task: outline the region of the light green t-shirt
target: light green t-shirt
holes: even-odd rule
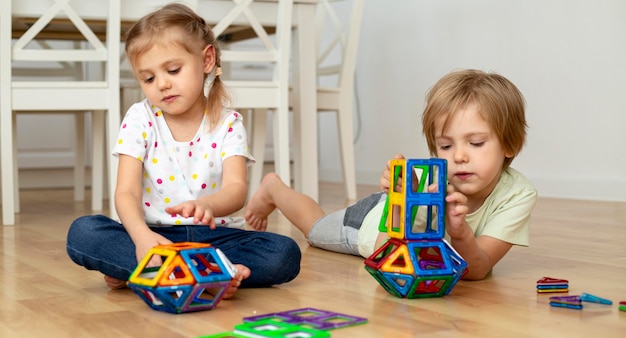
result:
[[[529,246],[530,216],[536,202],[537,192],[529,180],[516,170],[508,167],[501,175],[499,182],[480,208],[474,212],[466,216],[466,220],[473,231],[476,237],[484,235],[496,238],[514,245]],[[379,233],[378,227],[383,211],[385,202],[383,201],[374,207],[365,217],[358,234],[358,242],[359,254],[367,259],[373,252],[376,239]],[[413,226],[425,229],[425,217],[418,215]],[[449,241],[447,233],[445,237]]]

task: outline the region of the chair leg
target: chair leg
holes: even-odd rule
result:
[[[342,162],[343,175],[346,186],[346,194],[348,201],[356,200],[356,175],[353,139],[353,125],[352,98],[340,100],[340,108],[337,112],[337,121],[339,134],[340,150],[340,155]]]
[[[279,107],[273,111],[273,138],[274,158],[275,170],[282,180],[287,186],[291,186],[290,158],[289,153],[290,149],[289,130],[289,108],[287,104],[282,107]]]
[[[109,205],[109,217],[115,220],[119,220],[115,206],[115,192],[117,181],[117,177],[118,161],[117,157],[111,155],[113,150],[114,144],[117,139],[119,129],[121,124],[120,111],[116,109],[117,110],[108,110],[106,113],[106,122],[102,131],[106,133],[104,139],[106,144],[101,147],[107,155],[105,161],[106,165],[107,179],[106,183]],[[102,156],[103,160],[106,157]],[[104,163],[101,167],[104,168]]]
[[[251,152],[256,161],[255,165],[251,167],[250,171],[248,189],[248,199],[255,193],[258,188],[263,177],[263,172],[266,138],[268,109],[251,109],[251,126],[249,129],[253,135],[250,143]]]
[[[9,115],[13,113],[9,110],[5,111],[7,107],[3,106],[2,115],[0,118],[3,122],[0,125],[0,172],[3,174],[0,176],[2,192],[2,225],[14,225],[15,219],[16,206],[15,201],[19,199],[15,195],[17,190],[15,187],[17,169],[15,159],[15,151],[14,124],[14,119]]]
[[[85,155],[85,114],[81,113],[77,113],[75,116],[75,130],[76,130],[74,143],[75,147],[75,159],[73,175],[74,177],[74,201],[83,201],[85,197],[85,170],[86,166]]]
[[[14,115],[12,127],[12,140],[13,150],[12,154],[13,162],[13,198],[14,196],[13,208],[15,213],[20,213],[21,207],[20,203],[19,176],[19,168],[17,146],[17,116]]]
[[[91,176],[92,210],[103,210],[104,163],[104,154],[106,146],[104,142],[105,116],[105,111],[93,111],[92,116],[92,159]]]

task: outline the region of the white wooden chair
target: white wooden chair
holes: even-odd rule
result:
[[[45,129],[55,128],[61,125],[67,126],[69,132],[73,127],[76,131],[73,138],[57,138],[66,141],[58,141],[50,140],[43,146],[39,146],[40,151],[25,157],[23,166],[27,168],[44,168],[49,169],[66,166],[69,160],[67,151],[57,152],[53,158],[48,158],[44,161],[42,155],[47,151],[59,147],[65,150],[70,150],[69,155],[73,157],[74,168],[73,175],[74,201],[81,201],[85,200],[86,174],[85,141],[85,132],[86,118],[89,112],[76,112],[67,114],[74,119],[46,119],[49,112],[33,111],[19,111],[20,115],[33,112],[33,116],[24,117],[20,123],[31,124],[35,122]],[[26,78],[32,81],[49,80],[53,79],[80,80],[86,76],[87,71],[81,62],[62,61],[36,67],[30,62],[12,65],[12,81],[22,81]],[[29,139],[31,150],[34,142],[31,134],[41,131],[40,126],[35,129],[32,125],[24,130],[15,129],[14,135],[18,139],[14,143],[15,148],[19,142],[19,133],[25,130],[27,135],[25,137]],[[95,188],[92,192],[92,210],[98,210],[102,208],[102,199],[97,197],[99,191]],[[53,48],[51,44],[60,42],[38,39],[31,42],[40,48],[48,50]],[[28,24],[20,21],[16,24],[18,30],[23,30]],[[20,211],[19,198],[15,199],[15,204],[16,213]],[[63,42],[75,44],[74,48],[80,48],[81,42],[75,41],[71,42],[65,41]],[[16,196],[19,195],[18,182],[16,174],[15,181]],[[58,135],[58,131],[43,131],[48,135]],[[47,32],[49,38],[54,38],[55,33]],[[18,166],[18,160],[15,160],[14,165],[18,170],[22,165]],[[38,138],[37,142],[41,142],[44,138]],[[69,121],[71,125],[63,124]],[[46,123],[54,121],[51,125]],[[72,144],[63,143],[68,141]],[[67,146],[71,149],[62,146]]]
[[[274,110],[273,118],[275,169],[285,183],[290,186],[289,125],[289,107],[288,102],[293,0],[264,1],[238,0],[221,1],[218,5],[214,2],[198,0],[198,12],[209,23],[216,23],[213,27],[214,33],[227,39],[230,33],[242,27],[251,27],[255,35],[261,42],[258,49],[248,46],[244,49],[222,48],[222,67],[229,69],[236,68],[236,64],[260,64],[271,67],[272,75],[270,80],[240,80],[228,76],[232,73],[228,71],[223,72],[223,79],[232,96],[232,107],[238,110],[245,109],[252,111],[253,116],[257,113],[256,109],[264,110],[269,109]],[[262,157],[252,168],[249,191],[254,191],[260,181],[260,174],[253,176],[258,169],[262,172],[263,164]],[[275,26],[275,34],[269,34],[263,27]],[[265,134],[264,130],[258,133],[255,129],[254,135]]]
[[[102,209],[103,181],[108,182],[109,197],[113,197],[116,180],[116,162],[112,157],[108,162],[108,178],[104,180],[104,153],[110,154],[116,138],[120,122],[119,81],[120,29],[120,0],[97,1],[73,0],[3,0],[0,18],[0,93],[2,99],[0,106],[0,150],[2,185],[3,225],[15,224],[15,212],[19,210],[19,191],[17,185],[16,147],[15,142],[16,113],[37,111],[42,113],[93,112],[92,204],[93,209]],[[103,79],[94,80],[87,78],[79,80],[17,81],[12,77],[12,64],[17,61],[30,62],[82,62],[91,66],[100,65],[104,70]],[[39,39],[39,34],[49,23],[58,19],[70,24],[84,37],[84,42],[76,45],[88,48],[50,49],[31,48],[32,42]],[[12,38],[12,19],[20,16],[39,18],[14,44]],[[91,19],[106,22],[106,41],[102,42],[91,27],[86,22]],[[110,215],[116,217],[114,204],[111,200]],[[84,144],[80,137],[77,142]]]
[[[324,77],[332,76],[336,81],[335,86],[317,85],[317,112],[323,112],[332,111],[336,112],[339,135],[339,145],[347,200],[356,200],[356,185],[353,134],[353,113],[354,79],[358,44],[364,0],[351,0],[350,21],[346,24],[340,20],[332,4],[342,1],[320,0],[318,6],[316,17],[317,59],[317,69],[318,83]],[[263,111],[256,111],[253,117],[252,132],[254,136],[251,147],[257,160],[262,163],[264,157],[266,118]],[[301,172],[299,159],[312,151],[307,149],[307,144],[302,144],[299,149],[294,149],[295,167],[295,187],[300,186],[299,181],[307,179],[298,174]],[[254,167],[252,171],[251,185],[258,187],[262,174],[262,167]]]

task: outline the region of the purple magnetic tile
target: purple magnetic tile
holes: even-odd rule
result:
[[[271,319],[277,321],[283,322],[294,323],[300,322],[301,321],[297,318],[293,316],[285,315],[282,313],[268,313],[270,314],[266,314],[260,315],[247,317],[243,318],[244,322],[253,322],[266,319]]]
[[[325,330],[333,329],[365,323],[367,320],[366,318],[358,317],[344,314],[336,313],[332,313],[322,316],[309,318],[304,320],[301,324],[308,324],[313,326],[318,329]],[[336,321],[338,319],[341,321]]]
[[[584,307],[580,304],[559,303],[557,303],[559,302],[550,302],[550,306],[555,307],[559,307],[573,309],[579,310],[583,308]]]
[[[419,264],[420,269],[424,270],[429,269],[445,269],[445,263],[443,262],[431,260],[420,260],[418,264]]]
[[[580,296],[579,296],[573,295],[575,296],[556,296],[550,297],[550,301],[557,302],[577,303],[580,303],[581,301]]]
[[[366,322],[366,318],[354,316],[328,311],[312,308],[303,308],[294,310],[248,317],[243,318],[245,322],[251,322],[266,319],[273,319],[279,321],[306,326],[310,326],[316,329],[325,330],[332,329],[359,324]],[[334,321],[334,319],[339,319],[342,321]]]
[[[293,310],[285,311],[279,313],[282,314],[287,315],[299,318],[305,319],[309,318],[322,316],[330,314],[334,314],[333,312],[307,307],[309,308],[304,308]],[[309,316],[299,315],[299,313],[314,313],[314,315]]]

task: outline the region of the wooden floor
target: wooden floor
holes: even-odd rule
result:
[[[626,203],[577,201],[540,198],[533,217],[530,248],[515,247],[496,267],[492,275],[483,281],[473,282],[461,281],[446,297],[423,299],[399,299],[385,292],[363,267],[363,259],[311,248],[280,214],[273,214],[270,230],[291,236],[297,240],[303,251],[302,272],[293,282],[271,288],[240,290],[234,299],[220,302],[214,310],[175,315],[153,310],[129,290],[111,291],[107,289],[99,273],[85,270],[71,262],[64,251],[67,227],[74,218],[89,213],[89,202],[74,203],[71,190],[22,191],[22,213],[17,216],[17,225],[0,227],[0,337],[195,337],[231,331],[244,317],[309,307],[339,312],[368,318],[367,324],[330,331],[333,337],[622,337],[626,334],[626,312],[618,311],[617,302],[626,300]],[[613,305],[586,304],[582,310],[549,307],[549,295],[536,293],[536,281],[543,276],[569,279],[570,295],[579,295],[584,292],[613,300]],[[328,212],[344,206],[341,186],[324,183],[319,198]],[[373,191],[375,187],[360,186],[360,197]]]

